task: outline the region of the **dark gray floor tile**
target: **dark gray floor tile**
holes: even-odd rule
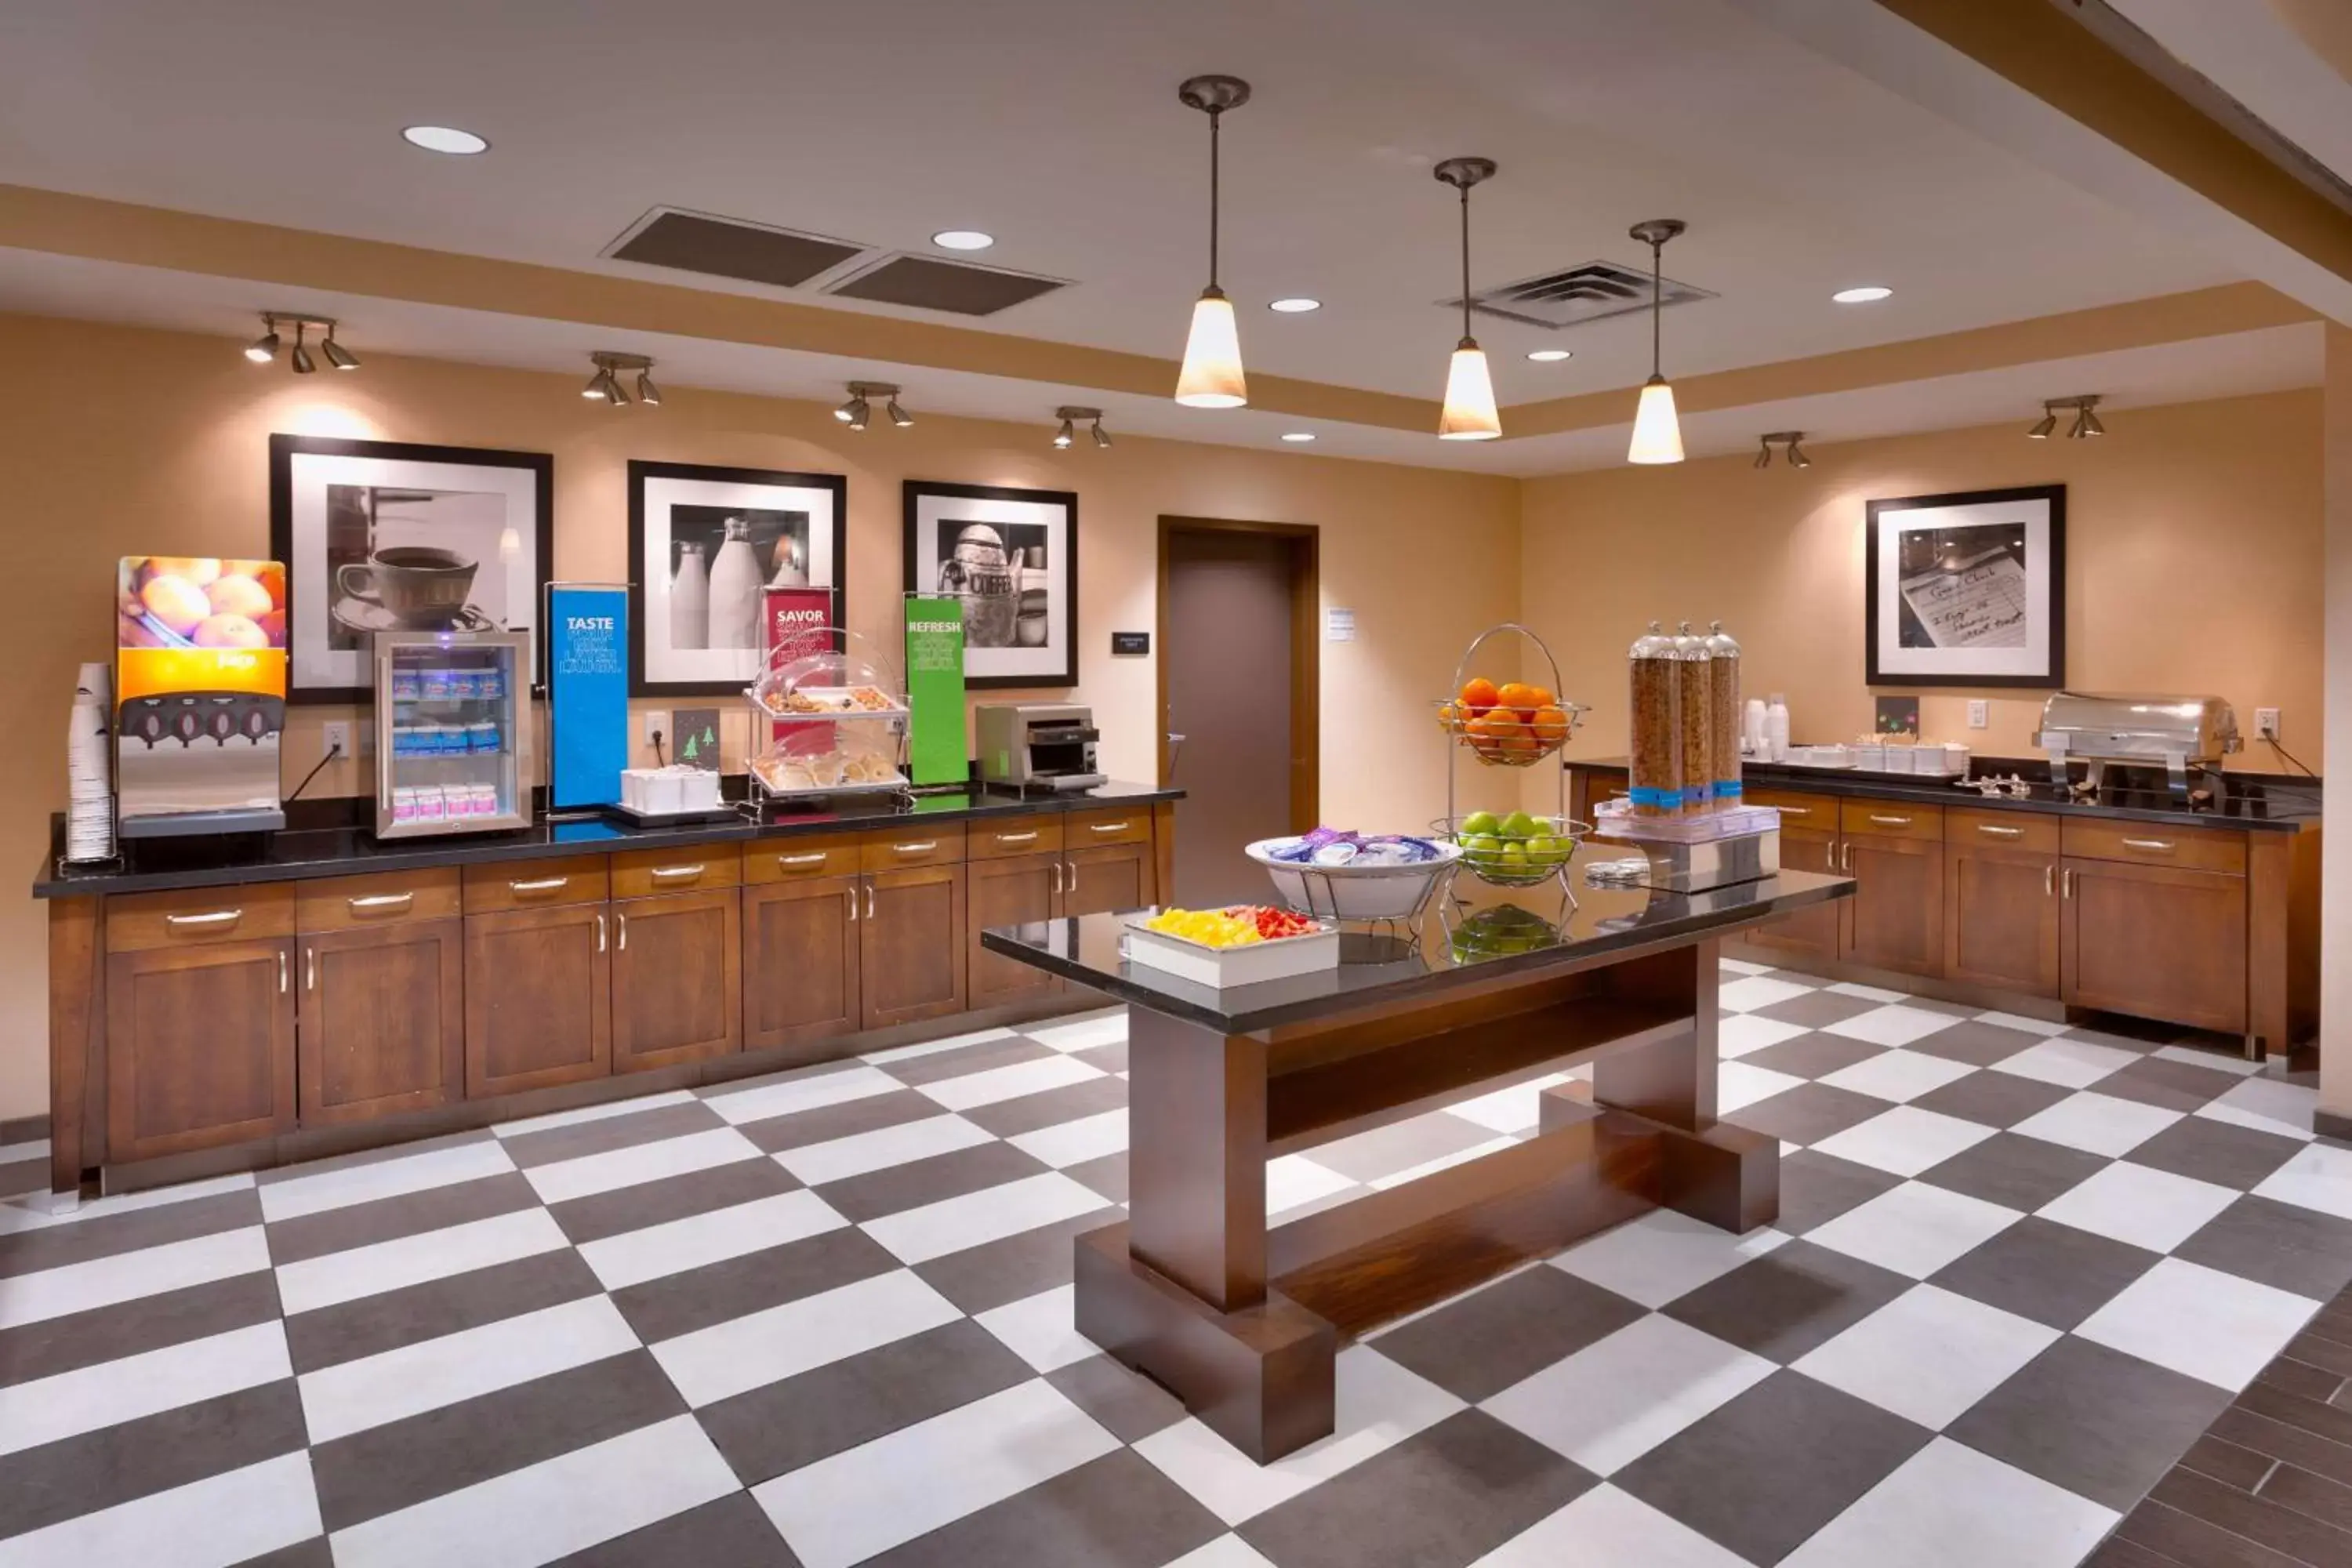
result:
[[[794,1190],[801,1184],[772,1159],[748,1159],[550,1205],[549,1211],[572,1243],[578,1245],[700,1214],[708,1213]]]
[[[1470,1403],[1481,1401],[1646,1315],[1641,1305],[1556,1268],[1539,1266],[1520,1271],[1381,1335],[1374,1343],[1379,1352]]]
[[[1156,1568],[1223,1534],[1223,1525],[1209,1510],[1141,1457],[1122,1449],[1089,1462],[868,1560],[860,1568]]]
[[[1549,1515],[1597,1483],[1589,1472],[1493,1417],[1475,1409],[1462,1411],[1239,1527],[1242,1538],[1281,1568],[1462,1568]]]
[[[1884,1004],[1823,989],[1752,1010],[1753,1016],[1817,1030],[1874,1010]]]
[[[961,1320],[728,1398],[698,1410],[697,1418],[747,1488],[1024,1382],[1034,1375],[1027,1363],[976,1322]]]
[[[597,1279],[577,1253],[565,1248],[294,1315],[286,1327],[293,1369],[299,1374],[593,1295],[602,1289]]]
[[[1926,1428],[1785,1369],[1764,1380],[1614,1474],[1612,1483],[1756,1564],[1776,1563],[1909,1458],[1933,1436]]]
[[[800,1563],[755,1500],[747,1492],[737,1492],[556,1561],[549,1568],[801,1568]]]
[[[501,1141],[517,1165],[525,1168],[623,1149],[711,1130],[728,1125],[709,1105],[698,1100],[689,1100],[646,1110],[507,1136]]]
[[[1125,1039],[1106,1045],[1089,1047],[1072,1053],[1074,1057],[1108,1073],[1117,1073],[1129,1070],[1129,1044]]]
[[[2241,1198],[2173,1251],[2175,1257],[2318,1300],[2330,1300],[2352,1283],[2352,1223],[2309,1209],[2251,1194]]]
[[[1055,1055],[1050,1047],[1023,1036],[1013,1035],[1003,1038],[878,1064],[883,1071],[911,1087],[922,1086]]]
[[[912,1089],[898,1089],[741,1124],[737,1131],[770,1154],[937,1117],[942,1111],[938,1102]]]
[[[1906,994],[1902,1005],[1924,1011],[1939,1013],[1948,1016],[1973,1021],[1984,1009],[1972,1004],[1959,1003],[1925,996]]]
[[[1885,1053],[1884,1047],[1828,1033],[1812,1032],[1754,1051],[1738,1059],[1743,1063],[1812,1080]],[[1800,1005],[1832,995],[1827,993],[1799,999]],[[1866,1011],[1872,1005],[1864,1003],[1857,1005]],[[1830,997],[1840,1002],[1853,998]]]
[[[961,1112],[962,1116],[1000,1138],[1006,1138],[1127,1107],[1129,1083],[1115,1077],[1108,1076],[971,1109]]]
[[[1780,1208],[1772,1226],[1789,1235],[1801,1235],[1902,1184],[1901,1176],[1811,1150],[1802,1150],[1780,1161]]]
[[[2331,1404],[2347,1384],[2342,1374],[2295,1359],[2284,1353],[2258,1373],[2253,1381],[2299,1397]]]
[[[1125,1203],[1129,1194],[1129,1152],[1121,1151],[1064,1168],[1064,1173],[1099,1194],[1108,1202]]]
[[[638,1349],[330,1441],[310,1449],[323,1525],[330,1532],[684,1414],[688,1406],[649,1352]]]
[[[2099,1080],[2097,1092],[2167,1109],[2193,1112],[2244,1081],[2241,1077],[2217,1069],[2150,1056]]]
[[[1045,1380],[1122,1443],[1134,1444],[1185,1417],[1187,1411],[1179,1400],[1160,1386],[1105,1354],[1095,1354],[1046,1373]]]
[[[2073,1330],[2158,1263],[2159,1255],[2106,1237],[2028,1215],[1933,1276],[1931,1284],[2060,1330]]]
[[[261,1224],[261,1212],[257,1195],[253,1190],[240,1190],[115,1215],[91,1217],[0,1237],[0,1279],[78,1263]]]
[[[268,1321],[279,1316],[280,1303],[273,1272],[260,1271],[0,1330],[0,1386],[32,1381]]]
[[[1664,1308],[1666,1315],[1754,1353],[1786,1364],[1819,1346],[1907,1290],[1913,1282],[1899,1274],[1797,1238],[1688,1293]]]
[[[297,1384],[289,1379],[186,1405],[0,1457],[0,1539],[301,1450],[307,1438]]]
[[[961,1310],[971,1315],[1071,1282],[1075,1237],[1123,1218],[1117,1206],[1106,1205],[1103,1209],[957,1252],[915,1266],[914,1272]]]
[[[333,1568],[332,1548],[325,1536],[319,1536],[255,1557],[244,1560],[234,1568]]]
[[[2127,1157],[2133,1163],[2245,1192],[2259,1184],[2304,1147],[2300,1140],[2192,1115],[2179,1121],[2132,1149]],[[2106,1092],[2109,1079],[2099,1084],[2100,1092]]]
[[[539,1206],[538,1195],[523,1174],[509,1173],[341,1207],[270,1224],[267,1232],[272,1264],[278,1267],[360,1247],[421,1234]]]
[[[854,1223],[863,1223],[889,1215],[973,1193],[1049,1171],[1045,1163],[1007,1142],[992,1142],[877,1170],[824,1184],[814,1189],[831,1207]]]
[[[1981,1068],[1998,1063],[2041,1042],[2042,1035],[1969,1018],[1937,1032],[1904,1048]]]
[[[2003,1131],[1924,1172],[1919,1179],[1937,1186],[2029,1213],[2057,1198],[2109,1163],[2101,1157],[2044,1141]],[[2032,1089],[2046,1087],[2006,1074],[1981,1074],[1978,1077],[2010,1079]],[[2058,1099],[2067,1099],[2071,1091],[2060,1090]]]
[[[0,1198],[16,1197],[45,1192],[48,1189],[51,1178],[50,1159],[46,1153],[13,1159],[7,1157],[7,1148],[0,1145]]]
[[[611,1299],[642,1341],[651,1344],[897,1269],[898,1260],[860,1229],[846,1227],[614,1290]]]
[[[1440,1115],[1417,1117],[1315,1147],[1308,1154],[1314,1163],[1360,1183],[1370,1183],[1490,1142],[1496,1136],[1493,1131],[1460,1118]]]
[[[2073,1090],[2011,1074],[1979,1070],[1918,1096],[1909,1102],[1917,1108],[2004,1130],[2069,1097]]]
[[[1886,1111],[1886,1101],[1859,1093],[1818,1083],[1805,1083],[1740,1109],[1722,1120],[1801,1146],[1817,1142]]]
[[[2074,1025],[2067,1029],[2064,1037],[2102,1045],[2147,1056],[2173,1042],[2179,1033],[2179,1027],[2148,1020],[2139,1020],[2114,1015],[2100,1015],[2097,1025]]]
[[[1945,1429],[1948,1436],[2110,1508],[2127,1510],[2174,1465],[2231,1400],[2223,1390],[2072,1335],[2061,1339]]]

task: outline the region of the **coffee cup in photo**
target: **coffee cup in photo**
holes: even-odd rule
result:
[[[364,562],[341,563],[334,571],[336,591],[349,597],[378,605],[401,624],[422,627],[446,626],[459,620],[465,610],[478,563],[453,551],[431,546],[388,546],[373,552]]]

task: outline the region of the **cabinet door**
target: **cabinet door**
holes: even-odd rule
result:
[[[976,859],[969,867],[967,921],[970,1005],[975,1008],[1052,993],[1055,980],[1043,970],[982,950],[981,934],[984,929],[1044,921],[1055,918],[1061,909],[1062,862],[1056,854]]]
[[[742,1007],[740,904],[732,886],[709,890],[616,901],[610,910],[614,921],[611,998],[613,1068],[618,1073],[729,1054],[740,1049]]]
[[[2042,996],[2057,997],[2060,984],[2060,902],[2057,885],[2058,858],[2047,853],[1955,844],[1946,853],[1945,977],[1990,985]]]
[[[281,940],[213,942],[112,953],[107,960],[107,1102],[109,1160],[128,1161],[247,1141],[293,1130],[296,1116],[295,1009],[291,973],[294,942]]]
[[[764,883],[745,889],[742,923],[745,1048],[753,1050],[807,1046],[859,1030],[861,1024],[859,923],[864,889],[857,877]],[[807,1054],[814,1060],[824,1053],[812,1050]]]
[[[464,926],[455,918],[316,932],[300,938],[299,1041],[299,1114],[304,1126],[325,1125],[452,1103],[464,1094]]]
[[[1103,847],[1070,849],[1065,853],[1066,875],[1062,913],[1068,917],[1141,909],[1155,902],[1151,847],[1149,842],[1129,842]]]
[[[965,866],[954,864],[872,874],[863,879],[866,897],[858,927],[863,1026],[869,1029],[952,1015],[963,1010],[966,987]]]
[[[1940,975],[1944,959],[1943,847],[1938,840],[1857,835],[1843,835],[1839,864],[1856,881],[1856,891],[1842,907],[1841,956],[1859,964],[1926,976]]]
[[[1758,951],[1759,960],[1801,968],[1809,959],[1832,963],[1839,955],[1842,902],[1806,908],[1748,931],[1745,944]],[[1783,869],[1838,875],[1836,835],[1782,826],[1780,854]]]
[[[2222,872],[2070,858],[2063,862],[2063,1000],[2072,1005],[2107,1010],[2235,1034],[2243,1032],[2247,1017],[2246,898],[2244,879]]]
[[[603,902],[466,916],[466,1075],[467,1094],[476,1097],[555,1086],[605,1076],[611,1068],[609,914]]]

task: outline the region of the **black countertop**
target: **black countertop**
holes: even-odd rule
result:
[[[1992,810],[2018,810],[2151,823],[2294,833],[2321,826],[2321,780],[2239,773],[2218,773],[2222,796],[2208,805],[2181,807],[2164,790],[2111,786],[2091,798],[2070,797],[2047,782],[2044,763],[2001,761],[1989,770],[2003,776],[2018,772],[2030,780],[2025,796],[1985,796],[1951,780],[1916,775],[1743,762],[1744,782],[1834,796],[1864,796]],[[1626,758],[1570,759],[1568,766],[1618,775],[1627,773]]]
[[[122,862],[81,868],[60,864],[64,820],[53,818],[51,849],[32,888],[35,898],[67,898],[318,878],[375,871],[551,858],[572,854],[782,837],[872,828],[904,822],[942,824],[1044,811],[1149,805],[1181,798],[1182,791],[1113,782],[1096,789],[1066,795],[1026,796],[976,786],[958,793],[919,796],[906,803],[846,804],[835,810],[786,812],[769,807],[761,816],[671,827],[640,828],[612,820],[544,821],[518,831],[384,840],[362,826],[293,827],[276,832],[194,838],[126,840]]]
[[[1580,871],[1585,862],[1622,858],[1622,851],[1589,847],[1579,851],[1570,869],[1579,907],[1569,909],[1555,884],[1518,892],[1487,889],[1464,871],[1454,886],[1469,907],[1429,913],[1420,943],[1346,934],[1339,967],[1297,977],[1221,989],[1192,983],[1122,959],[1120,944],[1131,914],[1096,915],[986,930],[983,947],[1128,1003],[1223,1033],[1241,1034],[1381,1005],[1420,1000],[1459,986],[1517,974],[1528,978],[1705,936],[1715,931],[1850,895],[1855,884],[1848,879],[1790,870],[1754,882],[1698,894],[1587,887]]]

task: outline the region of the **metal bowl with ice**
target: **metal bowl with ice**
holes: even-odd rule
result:
[[[1363,921],[1414,920],[1426,906],[1433,894],[1450,881],[1460,861],[1461,850],[1454,845],[1432,838],[1400,836],[1370,836],[1320,827],[1311,834],[1261,840],[1246,846],[1245,854],[1265,868],[1279,898],[1290,908],[1324,917]]]

